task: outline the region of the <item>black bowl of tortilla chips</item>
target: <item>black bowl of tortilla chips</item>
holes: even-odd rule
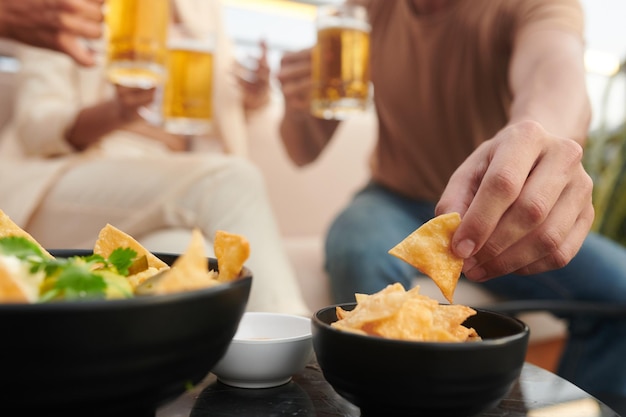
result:
[[[338,320],[337,306],[349,312],[355,308],[355,302],[323,308],[315,313],[312,322],[313,344],[317,359],[325,378],[339,394],[360,408],[362,416],[436,416],[440,417],[471,416],[495,406],[513,386],[522,369],[528,342],[529,330],[524,323],[514,318],[476,308],[476,314],[466,319],[463,324],[476,330],[482,340],[462,342],[431,342],[398,340],[347,331],[331,325]]]
[[[0,415],[79,416],[154,416],[159,405],[179,395],[187,388],[202,380],[226,351],[245,309],[251,287],[252,273],[245,267],[238,278],[212,287],[170,294],[138,297],[126,299],[28,304],[0,304],[0,391],[2,395]],[[84,256],[89,251],[49,251],[56,257]],[[154,254],[170,265],[177,259],[177,255]],[[217,270],[217,261],[209,258],[209,269]]]

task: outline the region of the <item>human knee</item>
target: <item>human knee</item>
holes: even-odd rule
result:
[[[217,173],[208,171],[206,179],[216,194],[206,196],[213,200],[217,196],[231,201],[235,199],[240,202],[245,202],[252,204],[263,201],[265,205],[268,199],[267,190],[264,178],[260,170],[251,162],[242,158],[233,157],[225,160],[222,164]]]
[[[267,206],[268,197],[263,178],[259,170],[250,162],[241,158],[220,156],[219,158],[210,156],[191,160],[187,166],[188,175],[181,179],[177,192],[167,205],[173,216],[180,217],[184,215],[184,224],[214,224],[225,218],[236,218],[242,214],[242,210],[256,210],[260,207]],[[205,231],[210,231],[211,227],[206,226]]]
[[[385,255],[386,251],[373,241],[346,234],[330,236],[327,240],[325,266],[329,279],[334,302],[343,302],[354,301],[354,293],[373,293],[383,288],[390,283],[390,277],[398,277]]]
[[[360,265],[359,260],[369,261],[368,252],[374,250],[371,240],[366,236],[365,229],[356,225],[353,218],[343,213],[334,221],[330,228],[326,237],[326,263],[331,266],[340,265],[349,265],[354,268]]]
[[[231,186],[240,187],[244,190],[265,190],[265,184],[263,176],[260,170],[251,162],[242,158],[232,158],[229,163],[228,167],[225,174],[229,177],[229,182],[233,185]]]

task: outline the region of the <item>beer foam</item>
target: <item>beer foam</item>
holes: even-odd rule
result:
[[[350,18],[333,16],[324,16],[323,19],[318,20],[317,25],[317,29],[320,30],[332,28],[342,28],[349,29],[358,30],[366,32],[370,32],[372,26],[367,22],[361,21]]]
[[[171,50],[180,50],[203,53],[210,53],[214,52],[215,48],[215,44],[214,40],[210,39],[179,38],[169,39],[167,44],[167,48]]]

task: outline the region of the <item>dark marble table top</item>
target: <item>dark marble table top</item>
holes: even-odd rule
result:
[[[267,417],[282,416],[301,417],[305,416],[328,417],[360,417],[359,409],[337,394],[325,380],[318,366],[313,363],[293,377],[292,381],[279,387],[262,389],[244,389],[230,387],[218,381],[214,375],[210,374],[198,385],[175,400],[158,409],[155,417]],[[620,417],[617,413],[574,385],[548,371],[527,363],[524,366],[520,377],[506,398],[495,408],[480,414],[476,417]]]

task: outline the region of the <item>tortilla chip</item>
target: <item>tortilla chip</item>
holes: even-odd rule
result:
[[[50,258],[53,258],[53,256],[41,246],[42,245],[38,242],[28,233],[11,220],[7,214],[0,210],[0,238],[8,237],[13,236],[26,238],[27,239],[36,245],[41,249],[42,253]]]
[[[439,288],[444,296],[449,302],[453,304],[453,297],[463,266],[464,260],[451,252],[451,240],[461,221],[459,213],[449,213],[436,217],[425,223],[390,250],[389,253],[410,264],[431,278]]]
[[[127,277],[129,283],[136,293],[137,288],[147,280],[151,278],[159,273],[168,269],[169,268],[164,268],[158,269],[154,267],[148,267],[148,268],[139,272],[131,274]]]
[[[401,307],[402,303],[406,298],[406,292],[401,283],[395,283],[387,286],[376,293],[370,295],[357,293],[355,297],[358,305],[352,310],[343,312],[344,320],[344,324],[353,327],[360,327],[365,323],[381,320],[391,316],[397,312]]]
[[[215,233],[214,244],[214,251],[218,264],[219,274],[218,279],[223,282],[231,280],[238,277],[246,260],[248,259],[250,252],[249,242],[244,236],[220,230]]]
[[[4,265],[0,262],[0,302],[7,303],[26,303],[30,302],[26,294],[22,289],[15,281],[12,277],[12,275]]]
[[[157,277],[148,287],[146,283],[141,287],[144,294],[166,294],[183,291],[190,291],[210,287],[219,283],[215,278],[215,273],[209,270],[209,261],[205,254],[205,241],[203,235],[198,229],[194,229],[191,236],[191,240],[185,252],[177,258],[169,270],[164,272],[161,276]]]
[[[170,266],[150,252],[131,236],[111,225],[109,223],[101,229],[93,250],[94,254],[99,254],[107,259],[115,249],[122,248],[129,248],[137,252],[137,257],[140,258],[144,255],[147,262],[148,268],[152,267],[161,270]]]
[[[400,283],[395,283],[388,286],[376,293],[370,295],[358,297],[357,304],[353,310],[346,311],[340,306],[335,307],[337,320],[330,325],[340,330],[392,339],[416,341],[441,342],[460,342],[480,340],[475,330],[462,325],[468,317],[476,314],[475,310],[467,306],[442,304],[434,299],[419,293],[419,285],[406,292]]]

